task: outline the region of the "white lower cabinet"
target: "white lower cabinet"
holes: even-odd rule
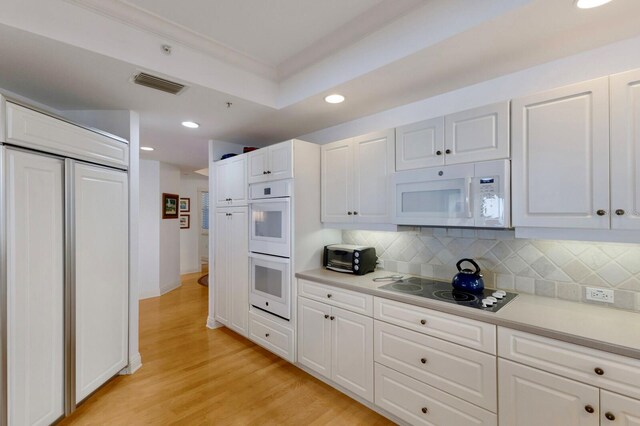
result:
[[[411,424],[420,425],[447,426],[480,425],[497,425],[497,416],[492,413],[396,371],[377,363],[375,363],[375,404],[381,408]],[[505,423],[506,426],[512,423]]]
[[[599,426],[599,393],[598,388],[506,360],[499,359],[499,420],[501,425],[536,426]]]
[[[298,362],[328,378],[344,388],[373,403],[373,319],[319,302],[303,298],[298,298]]]
[[[249,334],[248,336],[251,340],[288,361],[294,362],[294,333],[291,328],[276,321],[286,321],[284,320],[279,320],[269,314],[261,314],[256,311],[249,311]]]
[[[478,351],[379,321],[375,321],[375,339],[374,356],[375,362],[380,363],[493,412],[497,410],[496,366],[495,357]]]
[[[640,400],[634,399],[610,392],[601,389],[600,396],[601,416],[601,425],[632,426],[640,426]]]

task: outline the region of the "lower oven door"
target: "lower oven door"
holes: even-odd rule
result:
[[[251,285],[250,298],[250,304],[257,308],[271,313],[287,320],[291,318],[291,286],[290,259],[253,253],[250,253],[250,281]]]

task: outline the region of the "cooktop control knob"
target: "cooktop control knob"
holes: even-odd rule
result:
[[[494,303],[494,304],[498,302],[498,299],[492,296],[490,296],[486,298],[488,300]]]
[[[501,290],[497,290],[494,294],[495,296],[495,293],[501,294],[504,298],[507,294],[505,291]]]
[[[495,302],[489,299],[490,298],[484,298],[486,299],[482,299],[482,306],[485,307],[489,307],[493,306]]]
[[[504,298],[506,296],[501,293],[496,291],[492,293],[492,296],[499,300]]]

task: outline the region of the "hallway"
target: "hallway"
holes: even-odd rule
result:
[[[224,328],[211,330],[204,327],[207,316],[207,288],[196,283],[201,273],[182,276],[182,286],[163,296],[140,301],[140,345],[143,367],[132,376],[120,376],[113,379],[82,404],[74,414],[60,423],[65,425],[106,424],[128,425],[149,424],[187,424],[191,425],[212,424],[227,425],[265,424],[314,425],[333,424],[340,425],[363,424],[372,425],[392,424],[379,415],[246,339]]]

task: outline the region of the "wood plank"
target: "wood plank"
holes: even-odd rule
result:
[[[140,304],[140,347],[144,366],[134,375],[116,377],[87,399],[70,417],[63,420],[60,425],[109,424],[128,424],[251,425],[353,424],[384,425],[393,423],[364,406],[241,336],[225,328],[210,330],[205,327],[207,312],[207,288],[196,283],[202,273],[183,275],[183,286],[161,297],[142,300]]]

